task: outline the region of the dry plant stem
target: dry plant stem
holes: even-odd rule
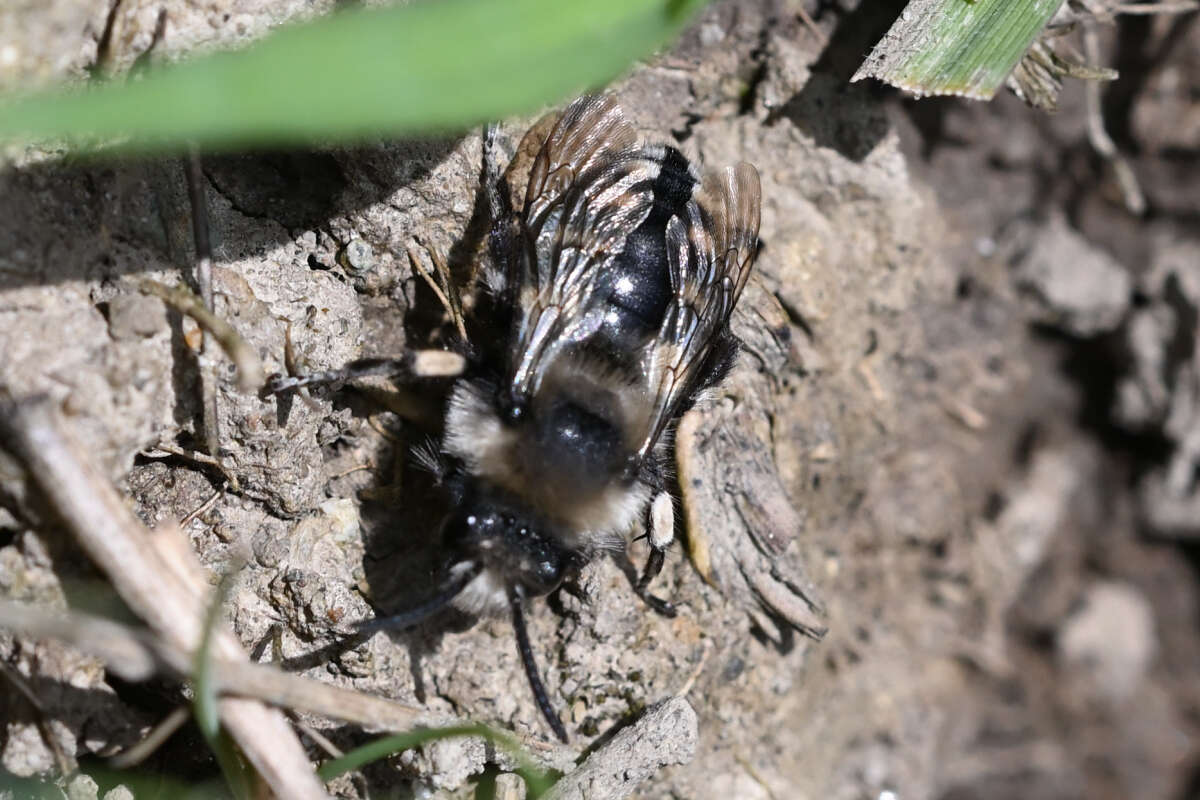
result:
[[[805,635],[819,641],[828,633],[828,627],[820,617],[819,606],[810,605],[806,598],[797,597],[786,586],[763,570],[747,576],[749,583],[769,608],[782,615],[787,622]]]
[[[303,371],[296,353],[292,337],[292,324],[290,320],[284,320],[285,327],[284,362],[287,376],[300,376]],[[319,411],[319,405],[311,396],[307,387],[301,387],[297,388],[296,393],[311,411]]]
[[[399,732],[408,730],[426,720],[421,710],[385,699],[337,687],[282,671],[271,665],[219,659],[212,666],[220,693],[256,699],[281,707],[357,724],[373,729]],[[56,638],[104,660],[111,671],[129,681],[144,680],[164,667],[176,675],[186,675],[194,663],[194,654],[115,622],[80,614],[61,614],[21,604],[0,601],[0,626],[33,638]]]
[[[45,745],[51,750],[61,774],[65,776],[70,774],[75,768],[73,760],[66,755],[58,739],[50,728],[43,705],[34,690],[29,685],[24,676],[14,667],[4,662],[0,662],[0,674],[23,696],[33,709],[36,719],[36,726]]]
[[[1186,13],[1200,9],[1200,4],[1192,0],[1180,0],[1176,2],[1129,3],[1116,5],[1111,10],[1111,14],[1132,15],[1146,15],[1163,14]]]
[[[311,740],[316,744],[328,755],[332,758],[340,758],[345,754],[342,750],[334,745],[331,741],[319,732],[310,726],[298,720],[294,720],[294,724]]]
[[[465,341],[467,337],[460,303],[457,302],[457,294],[450,282],[450,277],[444,262],[431,250],[427,250],[441,281],[435,279],[424,265],[413,246],[409,244],[407,252],[410,262],[415,271],[423,278],[445,309],[460,336]]]
[[[211,312],[200,298],[184,286],[168,287],[155,281],[144,279],[138,283],[138,290],[158,297],[176,310],[192,318],[205,331],[211,334],[235,365],[238,373],[238,388],[245,392],[256,391],[265,384],[261,361],[253,348],[244,341],[230,325]]]
[[[1084,10],[1061,13],[1053,21],[1053,27],[1063,27],[1085,21],[1112,22],[1117,16],[1128,15],[1184,14],[1200,9],[1200,3],[1195,0],[1174,0],[1174,1],[1140,3],[1119,3],[1109,6],[1092,7],[1090,3]]]
[[[1088,138],[1094,150],[1112,165],[1127,211],[1139,217],[1146,211],[1146,201],[1131,166],[1117,148],[1104,126],[1101,98],[1101,84],[1096,81],[1085,81],[1086,114]],[[1099,63],[1100,47],[1094,22],[1085,22],[1083,32],[1085,56],[1089,63]]]
[[[407,731],[419,724],[425,715],[420,710],[382,698],[330,685],[284,672],[268,665],[219,662],[216,673],[222,691],[261,699],[274,705],[354,723],[373,730],[395,732]]]
[[[359,725],[370,732],[407,732],[418,726],[432,724],[464,724],[462,719],[434,719],[422,710],[384,698],[335,686],[282,671],[272,665],[222,659],[214,661],[211,667],[220,694],[260,700],[271,705]],[[103,660],[114,673],[130,681],[144,680],[156,671],[165,670],[180,676],[188,676],[195,664],[194,654],[115,622],[86,615],[57,613],[31,606],[0,600],[0,629],[8,629],[30,638],[56,638]],[[532,737],[522,743],[530,750],[551,751],[557,746]],[[158,532],[156,539],[184,542],[183,537]]]
[[[97,41],[96,56],[95,61],[88,69],[91,79],[102,79],[111,75],[112,57],[113,57],[112,42],[114,28],[122,0],[111,0],[103,29]]]
[[[224,493],[224,488],[222,487],[214,491],[206,501],[182,518],[179,523],[180,529],[185,528],[193,521],[212,508]]]
[[[178,706],[165,717],[140,741],[109,760],[109,765],[115,769],[129,769],[142,762],[152,754],[184,724],[192,715],[191,706]]]
[[[155,635],[174,649],[189,653],[201,639],[205,604],[197,596],[199,587],[180,581],[180,564],[169,564],[152,535],[136,519],[102,474],[84,456],[86,449],[69,433],[57,410],[44,400],[15,403],[0,395],[0,441],[22,464],[45,498],[93,561],[104,571],[128,606],[146,621]],[[251,764],[279,797],[303,799],[328,797],[295,734],[282,713],[257,701],[227,698],[219,702],[220,718]],[[245,660],[245,654],[230,633],[218,631],[213,644],[215,657],[227,660]]]
[[[435,249],[427,248],[428,253],[438,275],[439,280],[451,304],[451,313],[452,319],[461,337],[466,341],[465,319],[463,314],[461,297],[454,285],[452,276],[445,260]]]
[[[43,705],[35,692],[28,684],[24,677],[17,669],[6,662],[0,660],[0,673],[10,684],[30,705],[36,711],[40,713],[44,711]]]
[[[195,278],[203,304],[209,311],[213,310],[212,255],[207,209],[203,185],[204,178],[198,150],[194,146],[189,148],[184,167],[192,211],[193,231],[196,258]]]
[[[195,463],[210,466],[218,470],[228,483],[230,490],[236,494],[241,492],[241,487],[236,475],[219,459],[207,454],[183,449],[170,444],[160,443],[142,453],[145,456],[154,458],[159,453],[176,456]]]
[[[53,612],[34,606],[7,601],[0,601],[0,627],[34,639],[54,638],[63,641],[80,650],[103,660],[110,671],[126,681],[134,682],[146,680],[158,670],[158,657],[144,640],[121,624],[100,618]]]
[[[799,18],[808,30],[814,35],[822,49],[828,45],[828,37],[819,28],[809,13],[801,6],[797,11]]]
[[[204,193],[204,180],[199,153],[196,147],[191,146],[183,164],[191,208],[196,259],[194,276],[204,308],[210,315],[214,311],[212,277],[212,257],[209,221]],[[221,439],[219,423],[218,400],[214,370],[204,357],[211,354],[212,346],[209,333],[206,328],[202,332],[199,376],[203,413],[204,439],[207,452],[214,457],[219,456]],[[239,367],[239,375],[243,374]]]

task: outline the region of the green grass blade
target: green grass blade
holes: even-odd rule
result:
[[[283,29],[244,51],[222,53],[148,72],[138,79],[76,91],[46,92],[0,105],[0,139],[62,137],[83,145],[120,136],[125,146],[149,149],[177,148],[189,141],[210,149],[263,144],[296,144],[318,140],[350,140],[382,135],[453,129],[539,107],[608,80],[670,39],[706,0],[423,0],[400,7],[346,10],[315,22]]]
[[[379,759],[441,739],[471,736],[485,739],[511,756],[518,764],[517,772],[525,782],[528,800],[535,800],[547,791],[554,782],[555,776],[550,772],[537,767],[524,752],[515,738],[510,735],[481,724],[471,724],[451,727],[426,729],[383,737],[353,750],[338,758],[325,763],[317,771],[322,779],[328,781],[340,775],[360,768]]]
[[[216,736],[220,728],[216,682],[213,675],[211,649],[214,634],[220,619],[221,610],[228,587],[227,580],[222,580],[217,589],[205,617],[202,638],[194,657],[193,683],[194,687],[193,709],[198,727],[207,740]]]
[[[854,75],[853,81],[873,77],[917,95],[959,95],[980,99],[990,99],[1005,80],[1061,5],[1063,0],[911,0],[901,15]]]
[[[233,740],[220,725],[218,702],[219,689],[212,666],[212,647],[213,637],[218,627],[225,598],[233,580],[228,574],[219,584],[207,613],[202,639],[194,657],[193,689],[194,693],[193,708],[197,725],[214,755],[232,793],[235,798],[251,798],[251,778],[239,755]]]

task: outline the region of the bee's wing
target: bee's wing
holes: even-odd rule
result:
[[[722,172],[709,174],[687,207],[688,219],[673,218],[667,229],[667,258],[674,292],[655,342],[646,350],[643,367],[653,404],[638,453],[643,458],[651,451],[669,420],[676,414],[682,401],[696,393],[703,375],[699,374],[719,335],[726,329],[731,313],[747,281],[757,250],[761,195],[759,175],[753,166],[743,162]]]
[[[585,339],[599,327],[600,314],[590,301],[607,268],[621,251],[626,235],[648,215],[653,201],[652,180],[656,166],[637,146],[637,135],[614,101],[606,96],[586,96],[576,101],[564,111],[540,145],[529,172],[522,218],[522,251],[516,263],[517,310],[511,345],[511,390],[515,398],[528,397],[536,390],[544,367],[562,347]]]

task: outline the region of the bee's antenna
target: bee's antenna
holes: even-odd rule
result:
[[[557,737],[565,744],[569,742],[567,732],[553,709],[541,678],[535,661],[524,618],[523,607],[523,594],[519,587],[511,587],[509,593],[509,600],[512,613],[512,621],[523,666],[537,705],[542,714]]]
[[[418,624],[449,605],[470,582],[482,572],[484,566],[475,562],[467,562],[468,566],[457,575],[451,577],[435,595],[423,603],[397,615],[367,620],[357,625],[358,632],[369,636],[381,630],[402,630]]]

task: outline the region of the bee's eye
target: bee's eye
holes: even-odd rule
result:
[[[497,399],[497,405],[502,420],[509,424],[514,424],[523,420],[527,414],[528,406],[527,399],[510,391],[501,391]]]
[[[453,552],[464,555],[473,549],[481,539],[486,538],[495,524],[494,515],[476,512],[467,514],[458,513],[451,516],[446,520],[442,535],[444,545]]]

